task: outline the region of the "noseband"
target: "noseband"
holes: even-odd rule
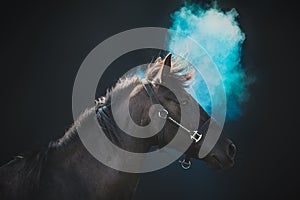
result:
[[[167,119],[171,121],[171,122],[175,124],[189,134],[190,137],[193,142],[194,143],[198,143],[206,132],[207,131],[210,120],[209,118],[207,121],[204,122],[204,123],[199,130],[200,131],[196,130],[192,131],[185,127],[170,116],[168,110],[163,107],[155,93],[152,86],[152,83],[147,80],[143,79],[142,82],[143,86],[151,100],[153,104],[157,104],[161,106],[163,108],[162,109],[158,111],[158,116],[163,119]],[[191,165],[190,156],[186,155],[185,159],[182,161],[178,161],[180,162],[183,169],[189,169]]]

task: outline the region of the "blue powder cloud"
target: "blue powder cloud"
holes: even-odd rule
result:
[[[194,5],[186,5],[172,15],[173,23],[170,29],[180,33],[178,34],[172,35],[168,45],[171,52],[175,52],[182,56],[188,54],[188,60],[195,65],[203,70],[205,70],[207,66],[203,65],[203,61],[200,61],[203,50],[187,43],[187,37],[191,38],[201,45],[216,65],[222,77],[222,83],[215,83],[216,80],[213,74],[209,77],[206,77],[208,84],[224,84],[227,101],[227,119],[235,119],[241,115],[241,104],[247,100],[248,95],[246,91],[247,81],[245,73],[241,65],[241,53],[243,41],[245,40],[245,35],[241,30],[236,20],[238,14],[235,8],[228,12],[224,12],[214,7],[215,8],[204,9],[197,5],[193,4]],[[207,112],[211,113],[211,108],[210,95],[207,89],[206,84],[200,74],[196,74],[196,81],[192,88],[195,90],[194,96],[198,102]],[[218,100],[218,95],[217,92],[211,94]]]

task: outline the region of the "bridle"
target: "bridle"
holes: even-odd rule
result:
[[[158,111],[158,116],[163,119],[167,119],[169,120],[181,128],[185,131],[190,134],[190,138],[192,139],[194,143],[196,143],[200,141],[202,137],[202,133],[198,133],[198,130],[192,131],[185,127],[170,116],[168,110],[165,109],[160,102],[157,97],[152,87],[152,83],[144,79],[142,81],[144,88],[145,89],[153,104],[157,104],[161,106],[162,108],[162,109]]]
[[[158,116],[163,119],[169,120],[173,123],[175,124],[189,134],[190,137],[194,144],[199,142],[204,134],[207,132],[210,121],[210,119],[206,120],[199,130],[196,130],[192,131],[187,128],[178,122],[170,116],[168,110],[164,108],[162,104],[160,102],[153,89],[153,86],[151,82],[143,78],[142,83],[142,84],[144,88],[151,100],[152,104],[157,104],[161,106],[161,108],[158,112]],[[187,154],[183,161],[178,161],[180,162],[183,169],[189,169],[191,165],[190,156],[188,155]]]

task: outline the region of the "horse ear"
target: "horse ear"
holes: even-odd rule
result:
[[[163,62],[163,65],[160,70],[160,81],[163,82],[165,81],[171,70],[171,60],[172,54],[168,54],[165,58]]]

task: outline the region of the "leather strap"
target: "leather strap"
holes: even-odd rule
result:
[[[144,89],[145,89],[151,100],[153,104],[160,104],[160,102],[157,97],[153,90],[152,85],[148,80],[144,79],[142,81]]]

